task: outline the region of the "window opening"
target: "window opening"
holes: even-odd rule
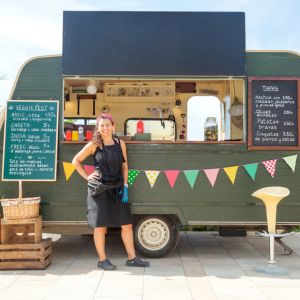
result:
[[[221,120],[222,107],[221,101],[217,97],[213,96],[194,96],[188,100],[187,107],[187,141],[205,141],[205,131],[204,127],[206,121],[213,121],[213,119],[207,119],[210,118],[215,118],[217,126],[217,140],[222,140],[223,136]],[[210,136],[214,135],[214,131],[212,134],[210,130],[208,135]]]

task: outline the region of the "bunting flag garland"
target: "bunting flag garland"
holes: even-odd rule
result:
[[[299,155],[294,155],[286,157],[283,158],[287,164],[292,170],[294,173],[295,171],[295,169],[297,157]]]
[[[141,171],[135,170],[129,170],[128,173],[128,182],[130,185],[134,185],[133,184],[136,178],[140,172]]]
[[[151,186],[152,189],[153,187],[160,172],[161,171],[153,170],[146,170],[145,172],[149,182]]]
[[[225,172],[229,178],[232,184],[234,184],[238,168],[238,166],[231,166],[233,167],[229,167],[223,168]]]
[[[262,162],[269,173],[273,178],[275,175],[276,167],[277,159],[273,159],[273,160],[264,161]]]
[[[179,174],[179,170],[167,170],[166,169],[165,174],[172,189],[173,189],[174,185]]]
[[[63,166],[66,179],[67,182],[73,173],[75,169],[75,167],[72,163],[64,162],[63,161]]]
[[[156,181],[158,176],[160,172],[164,172],[166,176],[171,188],[173,189],[180,172],[183,172],[191,188],[193,189],[198,175],[200,171],[203,171],[206,175],[212,187],[215,185],[219,172],[220,168],[216,168],[212,169],[207,169],[185,170],[146,170],[128,169],[128,181],[129,185],[133,185],[137,177],[141,172],[145,172],[152,189]],[[295,173],[296,163],[299,154],[284,157],[242,165],[238,165],[226,167],[222,168],[227,175],[233,185],[235,183],[237,172],[239,167],[243,166],[246,171],[253,181],[255,181],[258,167],[259,164],[262,163],[270,175],[274,178],[276,171],[277,161],[280,159],[284,160],[294,174]],[[75,168],[72,163],[63,161],[63,167],[66,180],[67,182],[69,180],[75,170]],[[84,165],[85,171],[89,174],[94,173],[95,167],[91,165]]]
[[[248,164],[244,165],[244,167],[247,172],[254,182],[255,180],[256,174],[258,166],[258,163],[251,163],[253,164]]]
[[[84,168],[87,174],[89,175],[93,173],[95,169],[95,167],[90,165],[84,165]]]
[[[200,170],[185,170],[184,173],[192,189],[193,189],[194,185],[198,175],[199,171]]]
[[[214,185],[219,172],[219,168],[215,168],[217,169],[206,169],[202,170],[204,171],[212,186],[213,187]]]

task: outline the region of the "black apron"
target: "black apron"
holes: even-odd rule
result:
[[[121,225],[132,224],[132,220],[129,205],[130,204],[121,202],[122,196],[122,187],[119,188],[109,189],[100,194],[95,197],[91,196],[91,189],[88,189],[87,204],[87,217],[90,228],[103,227],[120,227]],[[100,172],[103,181],[112,182],[123,180],[122,171],[122,167],[124,160],[120,144],[120,140],[117,141],[113,138],[115,144],[106,146],[102,142],[102,150],[98,147],[93,155],[95,170]]]

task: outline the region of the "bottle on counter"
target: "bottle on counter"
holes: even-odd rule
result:
[[[65,136],[65,140],[67,141],[71,141],[72,139],[72,131],[71,130],[67,130]]]
[[[136,131],[138,133],[144,133],[144,124],[142,120],[140,120],[137,122]]]
[[[84,128],[81,126],[79,126],[78,129],[78,140],[80,141],[84,141],[85,137],[84,136]]]
[[[78,131],[77,130],[73,130],[72,133],[72,141],[78,141],[79,137]]]
[[[204,135],[205,141],[217,141],[218,139],[218,125],[215,117],[207,117],[206,121],[204,124]]]
[[[92,135],[93,135],[91,130],[86,130],[86,140],[88,141],[92,140]]]

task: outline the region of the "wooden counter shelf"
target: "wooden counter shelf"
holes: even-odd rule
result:
[[[164,141],[158,140],[156,141],[125,141],[126,144],[223,144],[221,145],[228,144],[240,144],[242,145],[247,143],[244,141],[199,141]],[[85,144],[89,142],[87,141],[62,141],[59,143],[64,144]]]

